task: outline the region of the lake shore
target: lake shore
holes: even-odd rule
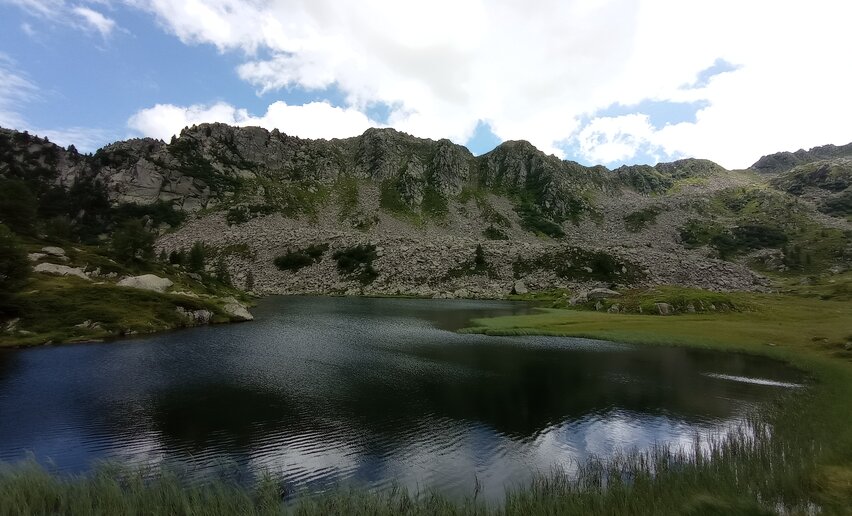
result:
[[[282,492],[272,479],[261,480],[253,490],[221,482],[192,486],[165,472],[151,479],[135,471],[102,471],[86,477],[59,477],[28,463],[4,468],[0,478],[0,499],[9,500],[0,512],[38,513],[48,506],[83,514],[114,511],[126,513],[158,513],[179,505],[189,512],[264,514],[296,513],[443,514],[494,513],[513,514],[566,513],[633,514],[704,514],[709,512],[763,514],[805,512],[819,506],[824,514],[843,514],[852,499],[852,419],[847,408],[852,392],[852,353],[846,348],[852,311],[848,302],[794,296],[747,294],[751,303],[749,311],[663,317],[547,308],[538,313],[475,320],[465,332],[498,335],[554,335],[583,337],[645,345],[685,346],[762,355],[782,360],[806,372],[811,378],[808,389],[794,391],[767,409],[748,431],[712,448],[707,454],[679,455],[666,450],[622,457],[608,463],[587,461],[573,478],[556,472],[539,478],[528,487],[509,493],[503,503],[490,507],[477,500],[474,491],[466,501],[451,500],[433,493],[347,491],[302,497]]]
[[[477,320],[466,332],[493,335],[545,335],[583,337],[646,345],[684,346],[760,355],[782,360],[804,371],[814,379],[807,391],[793,396],[768,415],[773,429],[773,440],[793,453],[812,454],[813,461],[801,459],[800,467],[782,472],[784,476],[793,475],[805,489],[798,493],[802,507],[815,503],[829,513],[843,513],[852,503],[852,414],[848,409],[848,402],[852,397],[852,307],[847,300],[834,301],[775,294],[746,294],[752,307],[749,311],[736,313],[683,315],[672,317],[659,317],[544,308],[539,314]],[[771,484],[778,469],[768,469],[759,478],[743,478],[740,486],[743,492],[761,493],[761,485]]]

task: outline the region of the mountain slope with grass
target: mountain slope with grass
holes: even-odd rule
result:
[[[0,222],[9,228],[10,255],[27,255],[27,280],[4,293],[4,342],[62,341],[124,334],[232,318],[223,309],[244,290],[258,295],[293,293],[497,298],[545,291],[586,292],[596,288],[623,290],[669,285],[717,291],[771,291],[781,282],[814,282],[846,271],[852,259],[852,229],[844,205],[848,190],[848,146],[794,153],[794,158],[763,158],[751,170],[729,171],[708,160],[688,159],[653,166],[589,167],[544,154],[525,141],[508,141],[480,157],[447,140],[422,139],[390,129],[371,129],[357,137],[334,140],[307,140],[259,128],[206,124],[187,128],[169,142],[142,138],[114,143],[88,156],[25,133],[0,129]],[[130,293],[118,282],[149,274],[174,284],[155,294],[170,313],[133,323],[130,316],[101,320],[62,321],[56,328],[37,327],[33,308],[55,283],[88,282]],[[152,309],[141,304],[129,310],[135,314],[150,314]],[[62,258],[43,252],[44,247],[60,247]]]

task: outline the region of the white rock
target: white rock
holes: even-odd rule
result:
[[[601,288],[596,288],[587,293],[587,299],[594,300],[605,299],[613,297],[619,297],[622,295],[615,291],[609,289]]]
[[[212,312],[203,309],[194,311],[186,309],[182,307],[177,307],[176,311],[187,320],[188,324],[193,326],[209,324],[212,319],[214,314]]]
[[[517,280],[514,284],[512,290],[514,294],[521,295],[527,294],[529,292],[523,280]]]
[[[91,278],[89,278],[81,268],[73,268],[68,266],[46,263],[41,263],[33,269],[36,272],[64,276],[75,276],[91,282]]]
[[[43,253],[29,253],[28,255],[28,259],[32,262],[36,262],[47,256],[47,254]]]
[[[252,321],[254,318],[244,305],[232,297],[227,297],[222,300],[224,304],[223,306],[223,310],[234,319],[242,321]]]
[[[163,293],[174,284],[172,281],[166,278],[162,278],[152,274],[140,275],[142,276],[127,277],[116,283],[119,286],[153,291]]]
[[[64,249],[57,247],[47,246],[40,249],[45,253],[52,256],[59,257],[65,257],[66,253]]]

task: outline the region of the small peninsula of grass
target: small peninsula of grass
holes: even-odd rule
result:
[[[653,487],[635,485],[630,490],[648,506],[616,509],[612,495],[605,492],[589,495],[603,514],[642,513],[670,514],[739,513],[754,514],[774,514],[783,509],[788,514],[805,514],[817,507],[825,514],[845,514],[852,505],[852,411],[848,410],[852,394],[852,309],[849,299],[850,274],[812,285],[788,288],[785,294],[736,294],[731,297],[748,306],[748,310],[668,316],[610,313],[599,311],[544,308],[537,314],[477,320],[466,332],[493,335],[544,335],[580,337],[646,345],[685,346],[762,355],[781,360],[807,372],[813,380],[806,390],[787,397],[767,411],[764,419],[772,429],[759,458],[730,448],[707,464],[681,463],[683,475],[661,475],[650,481]],[[563,505],[559,491],[543,480],[545,488],[526,491],[521,498],[546,512],[565,510],[571,513],[573,506]],[[702,470],[708,472],[703,482],[688,486],[688,477]],[[755,460],[763,462],[763,467],[755,468]]]

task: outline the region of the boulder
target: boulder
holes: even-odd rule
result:
[[[74,268],[67,266],[48,263],[41,263],[33,269],[36,272],[64,276],[75,276],[91,282],[91,278],[89,278],[81,268]]]
[[[603,288],[596,288],[587,293],[587,299],[592,300],[596,300],[605,299],[613,297],[619,297],[622,295],[615,291],[609,289]]]
[[[236,321],[252,321],[254,318],[244,305],[232,297],[227,297],[223,299],[223,310]]]
[[[65,257],[66,253],[64,249],[57,247],[50,246],[46,246],[41,249],[42,252],[48,255],[56,257]]]
[[[660,315],[670,315],[674,313],[674,309],[670,304],[666,303],[655,303],[655,307],[656,307]]]
[[[579,304],[583,304],[589,301],[588,292],[580,292],[569,299],[569,303],[571,306],[575,306]]]
[[[43,258],[44,258],[48,255],[45,253],[29,253],[28,255],[28,259],[32,262],[37,262]]]
[[[512,289],[512,293],[518,295],[526,295],[529,291],[525,284],[523,280],[517,280],[514,284]]]
[[[166,278],[162,278],[151,274],[146,274],[146,275],[127,277],[117,283],[118,286],[153,291],[163,293],[174,284],[172,281]]]
[[[208,310],[201,309],[199,310],[188,310],[180,306],[175,309],[187,322],[191,326],[196,326],[209,324],[212,319],[214,314]]]

